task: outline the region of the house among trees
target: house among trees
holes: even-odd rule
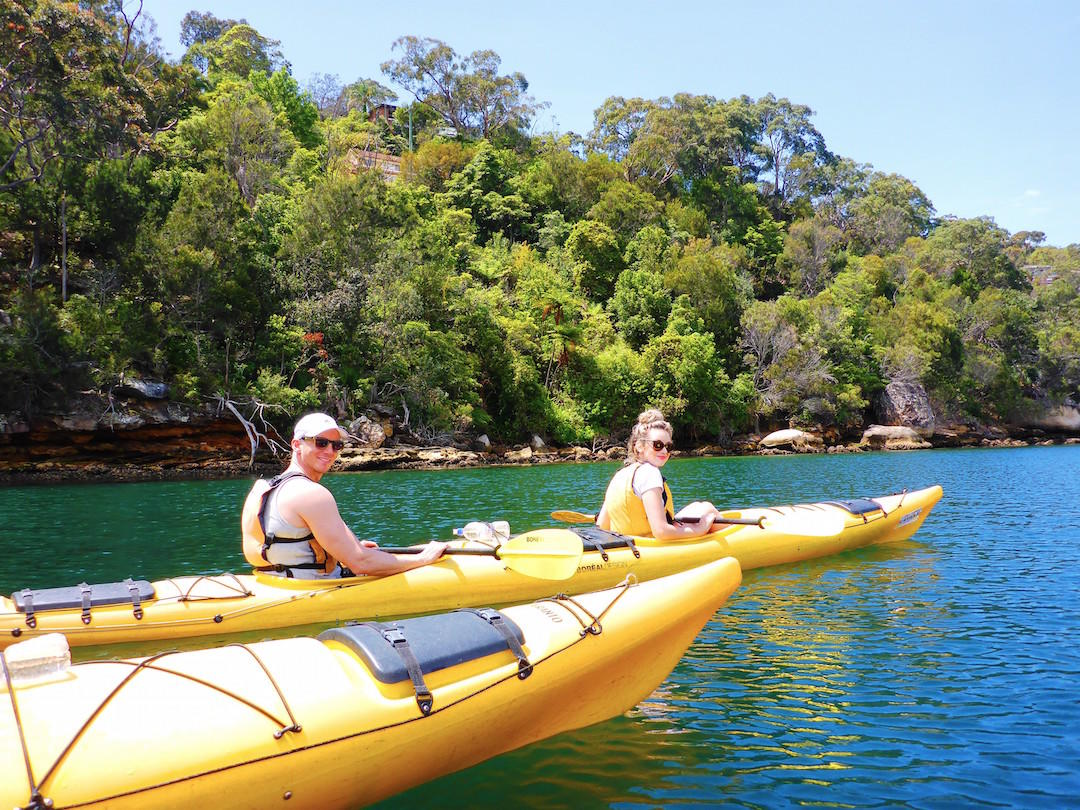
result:
[[[374,123],[380,120],[384,121],[388,125],[393,125],[393,118],[397,108],[394,104],[382,103],[375,106],[369,111],[368,116],[370,122]]]

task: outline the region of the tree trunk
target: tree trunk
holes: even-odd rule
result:
[[[61,273],[62,302],[66,302],[67,298],[67,288],[68,276],[66,259],[67,235],[66,206],[66,191],[63,191],[61,199]]]

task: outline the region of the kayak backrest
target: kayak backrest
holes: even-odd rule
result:
[[[407,641],[409,648],[425,674],[510,649],[506,639],[493,625],[475,611],[464,610],[403,620],[383,624],[377,623],[349,624],[322,632],[317,640],[338,642],[348,648],[360,658],[380,682],[392,684],[410,680],[410,674],[404,660],[392,643],[385,638],[384,631],[397,628]],[[520,628],[504,614],[488,609],[499,616],[521,645],[525,637]]]
[[[853,515],[860,515],[883,510],[882,506],[872,499],[866,498],[856,498],[858,499],[840,500],[835,500],[826,502],[827,504],[837,506],[844,509]]]
[[[572,526],[571,531],[579,536],[592,548],[602,548],[606,549],[617,548],[629,548],[629,541],[627,536],[602,529],[594,525]]]
[[[33,590],[27,589],[13,593],[11,598],[18,612],[25,612],[28,601],[35,612],[84,607],[84,594],[89,588],[89,606],[99,606],[113,604],[131,604],[133,600],[132,586],[136,589],[139,601],[152,599],[155,594],[154,586],[147,580],[129,580],[121,582],[86,585],[82,584],[74,586]]]

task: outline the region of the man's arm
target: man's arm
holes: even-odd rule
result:
[[[288,499],[282,507],[293,512],[311,529],[316,541],[327,553],[358,575],[388,575],[421,567],[436,561],[442,554],[447,544],[433,541],[426,546],[423,552],[413,555],[395,555],[361,543],[343,522],[332,494],[322,485],[299,481],[303,488],[294,484],[295,492],[288,493]]]

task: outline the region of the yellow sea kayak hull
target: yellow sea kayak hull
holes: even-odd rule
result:
[[[814,558],[873,544],[906,539],[916,532],[943,493],[936,487],[873,499],[882,508],[859,516],[829,502],[727,511],[726,517],[766,518],[765,527],[730,525],[707,536],[685,541],[659,541],[654,538],[634,538],[639,557],[627,546],[600,552],[587,545],[573,577],[558,581],[536,579],[514,571],[492,556],[446,556],[439,563],[389,577],[364,577],[326,581],[292,580],[258,574],[175,578],[152,583],[155,596],[140,603],[142,617],[136,620],[132,603],[92,607],[87,623],[80,608],[36,612],[34,628],[8,597],[0,597],[0,649],[19,640],[49,632],[64,632],[72,646],[119,644],[249,632],[358,619],[408,616],[479,605],[509,605],[558,593],[581,593],[613,586],[631,572],[641,581],[658,578],[728,556],[737,558],[744,570]],[[805,534],[799,531],[800,520],[820,525],[824,517],[837,526],[834,534]],[[571,530],[557,527],[528,533],[539,538],[560,536]]]
[[[521,629],[532,674],[520,680],[516,658],[506,649],[426,675],[434,709],[426,716],[419,711],[411,681],[381,683],[355,651],[338,641],[297,638],[168,654],[156,658],[79,663],[52,682],[10,688],[0,684],[0,807],[25,807],[34,786],[54,807],[167,808],[187,807],[314,808],[352,807],[374,801],[528,743],[615,716],[648,696],[666,677],[703,626],[740,583],[738,562],[726,558],[670,577],[563,600],[516,606],[502,612]]]

